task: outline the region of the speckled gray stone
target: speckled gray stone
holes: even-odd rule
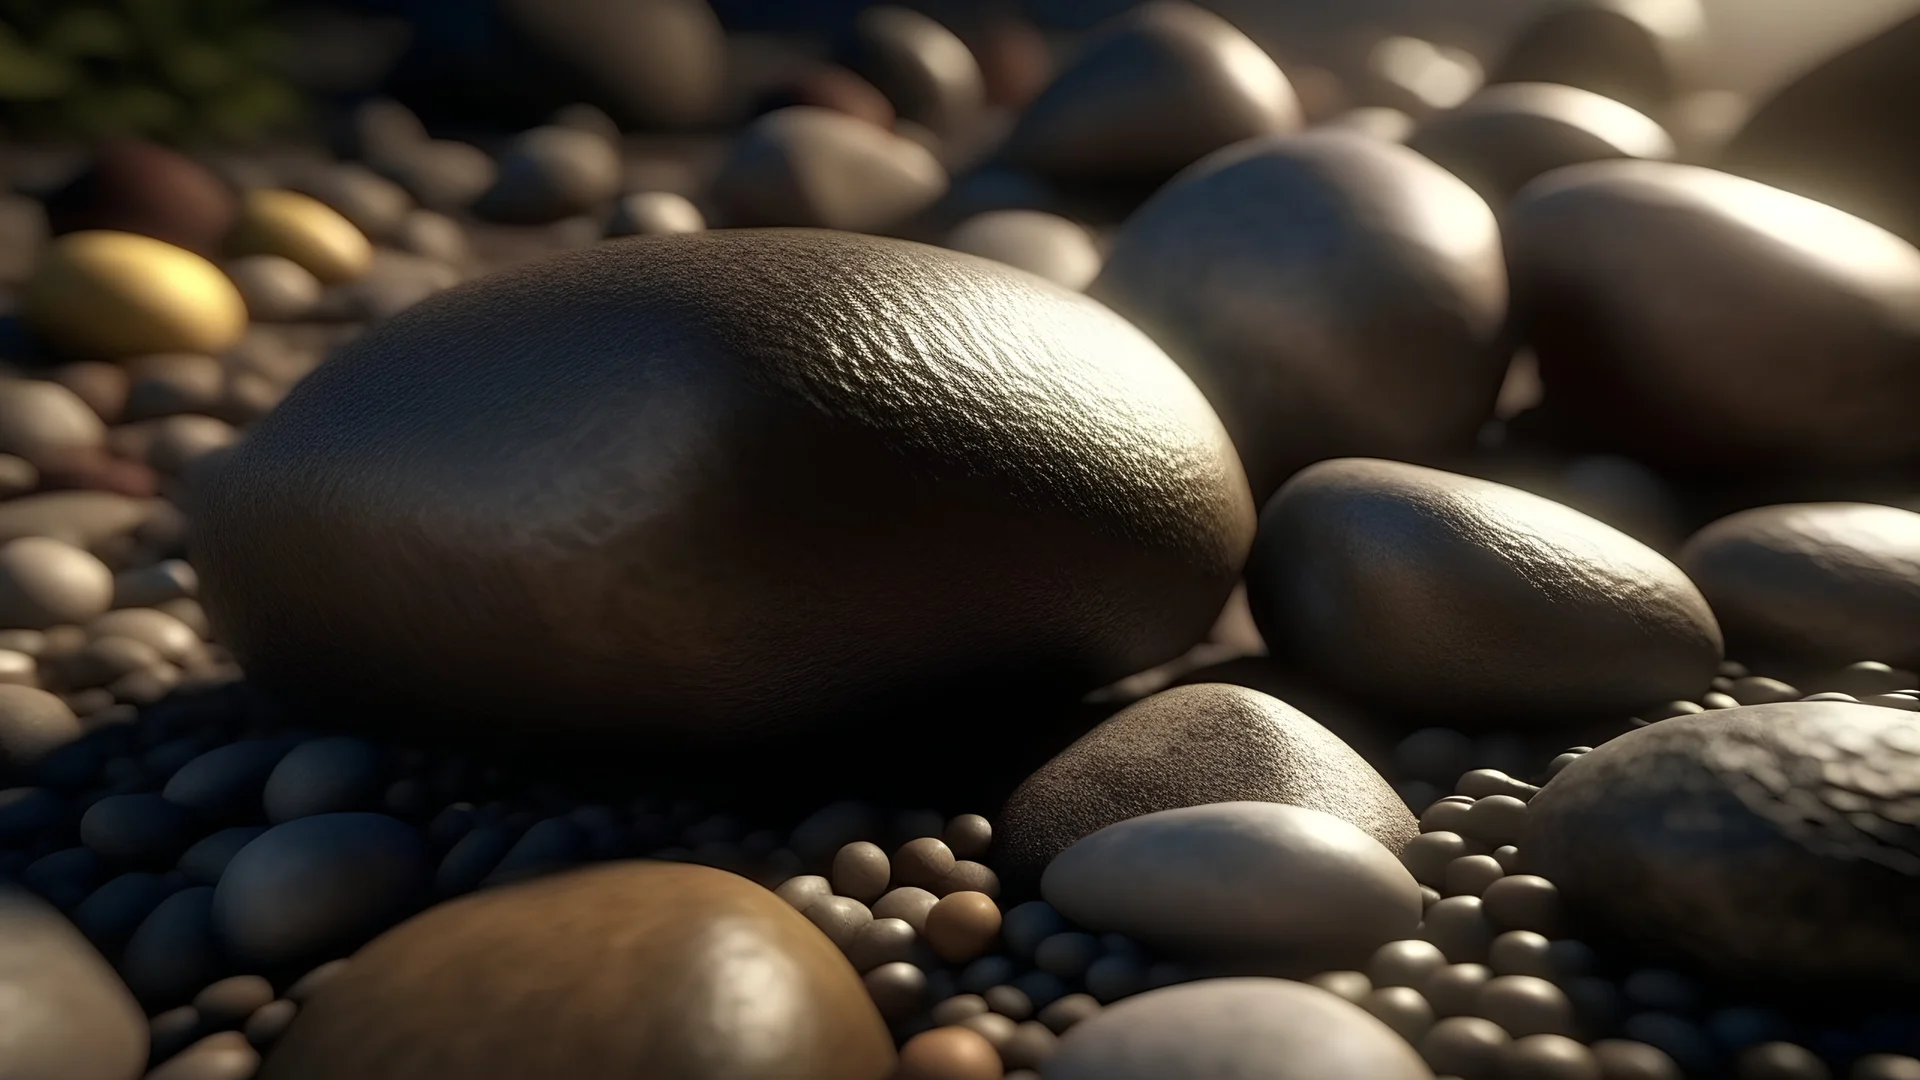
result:
[[[1029,885],[1056,855],[1100,828],[1151,812],[1208,803],[1257,800],[1303,806],[1343,818],[1397,853],[1419,832],[1415,819],[1384,779],[1346,744],[1299,710],[1257,691],[1227,684],[1200,684],[1169,689],[1138,702],[1089,732],[1026,779],[1008,800],[997,820],[995,862],[1002,875]]]
[[[1565,768],[1530,802],[1522,847],[1530,868],[1555,883],[1568,907],[1613,932],[1685,955],[1707,972],[1754,984],[1790,984],[1798,991],[1886,984],[1909,992],[1920,983],[1920,937],[1913,932],[1912,912],[1920,908],[1920,727],[1906,713],[1845,703],[1805,702],[1742,707],[1664,721],[1609,741]]]

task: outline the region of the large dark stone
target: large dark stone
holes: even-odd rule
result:
[[[1720,152],[1720,168],[1813,198],[1873,221],[1913,242],[1920,241],[1920,208],[1912,194],[1920,185],[1920,116],[1911,105],[1920,91],[1920,70],[1913,61],[1920,48],[1920,16],[1912,17],[1837,55],[1788,84],[1759,106]]]
[[[143,1074],[148,1052],[148,1028],[143,1014],[117,975],[80,933],[56,910],[30,894],[9,885],[0,885],[0,988],[9,1004],[0,1013],[0,1074],[36,1080],[131,1080]]]
[[[1521,847],[1530,870],[1553,880],[1569,906],[1604,929],[1708,972],[1746,984],[1817,993],[1895,988],[1910,995],[1920,985],[1920,726],[1905,712],[1847,703],[1797,702],[1730,709],[1663,721],[1606,743],[1562,770],[1529,804]]]
[[[1652,703],[1703,694],[1722,656],[1722,637],[1707,602],[1676,565],[1634,539],[1561,504],[1503,485],[1402,463],[1344,458],[1304,469],[1267,504],[1247,571],[1249,601],[1268,646],[1361,700],[1402,712],[1471,725],[1503,724],[1535,728],[1632,713]]]
[[[412,1080],[425,1075],[487,1080],[540,1076],[617,1080],[643,1075],[698,1080],[884,1080],[894,1068],[893,1042],[853,968],[826,937],[776,895],[739,876],[700,866],[631,861],[498,889],[437,906],[371,943],[308,1000],[261,1072],[261,1080]]]
[[[1010,884],[1032,884],[1053,858],[1084,837],[1117,822],[1168,809],[1221,802],[1264,801],[1304,806],[1347,820],[1396,853],[1419,832],[1417,823],[1388,783],[1349,746],[1310,718],[1282,701],[1243,687],[1216,683],[1172,688],[1136,703],[1088,733],[1024,781],[997,816],[994,866]]]
[[[307,378],[220,469],[194,529],[205,602],[226,641],[261,683],[422,721],[432,711],[487,721],[459,726],[468,737],[593,735],[763,745],[875,714],[911,695],[956,708],[987,695],[1072,696],[1178,655],[1205,634],[1233,585],[1253,528],[1250,498],[1227,436],[1194,386],[1139,331],[1079,295],[979,259],[902,242],[817,231],[717,232],[612,243],[440,294],[367,334]],[[982,740],[998,712],[969,721]]]
[[[440,4],[417,23],[413,44],[390,79],[389,91],[429,124],[474,125],[488,129],[525,129],[541,123],[558,108],[577,102],[593,104],[626,128],[676,128],[704,124],[714,119],[724,88],[724,37],[707,0],[489,0],[481,4]]]
[[[1211,152],[1245,139],[1297,130],[1302,120],[1293,87],[1271,58],[1231,24],[1205,9],[1177,0],[1154,0],[1108,23],[1025,110],[1003,149],[1011,165],[1059,181],[1156,184]]]
[[[1465,449],[1491,414],[1509,358],[1498,342],[1508,300],[1499,233],[1492,211],[1462,182],[1412,150],[1349,132],[1327,132],[1252,142],[1224,151],[1160,192],[1127,222],[1090,293],[1137,322],[1188,371],[1220,412],[1240,451],[1256,496],[1264,498],[1298,468],[1323,458],[1352,453],[1418,459]]]
[[[1890,506],[1850,503],[1776,505],[1743,511],[1709,524],[1689,540],[1677,558],[1710,602],[1725,631],[1732,653],[1748,661],[1802,672],[1871,659],[1903,667],[1920,666],[1920,514]]]
[[[1509,205],[1505,220],[1516,322],[1538,357],[1547,405],[1570,439],[1624,452],[1660,467],[1701,472],[1883,465],[1920,458],[1920,427],[1909,422],[1909,404],[1920,392],[1920,251],[1867,222],[1783,191],[1699,167],[1647,161],[1615,161],[1576,166],[1539,179]]]

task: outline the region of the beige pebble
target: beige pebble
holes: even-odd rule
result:
[[[73,658],[61,666],[66,684],[76,689],[85,689],[107,686],[126,676],[166,662],[157,650],[144,641],[118,636],[101,636],[91,641]]]
[[[11,499],[28,493],[37,488],[40,482],[39,470],[32,462],[13,454],[0,454],[0,499]]]
[[[953,869],[957,861],[952,852],[943,841],[933,837],[921,837],[902,845],[892,859],[893,885],[898,886],[912,886],[938,892],[940,883]]]
[[[249,191],[243,198],[240,218],[227,246],[233,256],[277,254],[302,266],[323,284],[341,284],[358,278],[372,265],[374,250],[364,234],[339,212],[309,196],[277,188]]]
[[[322,299],[323,287],[318,278],[303,266],[284,256],[276,254],[254,254],[231,260],[224,268],[240,292],[253,319],[262,322],[280,322],[296,320],[309,315]]]
[[[249,1080],[257,1074],[262,1057],[241,1032],[227,1031],[205,1037],[148,1073],[145,1080]]]
[[[229,279],[215,265],[193,253],[147,237],[108,231],[81,231],[56,239],[22,293],[22,318],[50,345],[74,358],[109,359],[166,351],[219,352],[238,340],[247,326],[245,303]]]
[[[0,378],[0,453],[14,455],[41,469],[77,454],[100,449],[105,443],[106,427],[90,406],[71,390],[57,382],[35,379]]]
[[[185,598],[165,602],[155,605],[155,609],[171,616],[190,628],[198,636],[203,639],[211,635],[211,626],[203,607],[195,598]]]
[[[223,394],[225,374],[221,362],[209,356],[190,353],[165,353],[140,357],[127,361],[129,387],[124,417],[125,422],[136,422],[188,413],[202,413],[217,407]]]
[[[14,651],[37,659],[47,647],[47,635],[39,630],[11,629],[0,631],[0,650]]]
[[[147,462],[160,472],[178,475],[202,458],[232,445],[239,440],[239,432],[231,425],[212,416],[193,414],[168,416],[159,421],[154,430],[153,442],[147,455]]]
[[[37,629],[86,621],[106,610],[112,601],[113,574],[97,557],[69,544],[46,537],[26,537],[0,545],[0,628]]]
[[[896,918],[905,921],[918,932],[924,932],[927,916],[939,898],[929,891],[914,887],[900,887],[888,891],[872,906],[876,918]]]
[[[81,736],[82,729],[72,709],[58,696],[33,687],[0,684],[0,771],[33,764],[53,750]]]
[[[169,664],[160,664],[122,677],[106,687],[118,702],[142,706],[150,705],[162,699],[180,683],[180,670]]]
[[[100,361],[81,361],[63,365],[51,373],[51,379],[66,387],[82,399],[105,424],[116,424],[121,420],[129,387],[127,375],[118,364]]]
[[[198,590],[198,576],[192,565],[184,560],[172,559],[146,566],[129,569],[115,575],[112,605],[115,609],[146,608],[169,601],[194,596]]]
[[[35,687],[39,685],[38,662],[30,655],[10,650],[0,649],[0,684]]]
[[[127,608],[102,614],[88,623],[85,629],[90,638],[117,636],[138,640],[152,647],[162,659],[175,664],[183,664],[200,655],[204,645],[201,635],[189,624],[167,611],[153,608]]]
[[[885,893],[891,873],[890,863],[883,849],[871,842],[857,841],[843,846],[835,855],[830,875],[834,892],[870,904],[877,900]]]
[[[1000,894],[1000,883],[996,874],[988,867],[981,863],[968,860],[959,860],[941,881],[936,891],[941,895],[964,891],[978,892],[997,900]]]

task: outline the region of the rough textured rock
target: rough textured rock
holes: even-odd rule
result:
[[[1887,506],[1849,503],[1779,505],[1743,511],[1709,524],[1688,540],[1677,559],[1712,605],[1735,655],[1801,670],[1871,659],[1903,667],[1920,666],[1920,514]]]
[[[459,14],[424,25],[390,80],[391,92],[430,123],[473,124],[486,128],[526,129],[545,121],[555,110],[577,102],[595,105],[624,127],[644,129],[689,127],[711,121],[724,91],[725,43],[721,26],[706,0],[653,0],[619,3],[602,0],[491,0],[463,18]]]
[[[1433,1074],[1407,1042],[1361,1008],[1316,987],[1283,979],[1213,979],[1151,991],[1113,1004],[1069,1028],[1046,1067],[1046,1080],[1165,1080],[1172,1077],[1258,1076],[1263,1080],[1430,1080]]]
[[[917,123],[942,136],[952,136],[974,121],[985,102],[985,85],[979,64],[965,43],[951,31],[923,13],[895,5],[875,5],[859,13],[849,34],[840,46],[840,59],[846,68],[863,77],[887,98],[898,117]]]
[[[209,257],[217,252],[238,212],[234,192],[207,168],[173,150],[145,141],[127,140],[102,145],[78,176],[46,200],[46,213],[54,235],[99,230],[126,232],[145,236]]]
[[[1214,151],[1244,139],[1293,131],[1301,125],[1300,107],[1290,82],[1268,55],[1227,21],[1197,6],[1175,0],[1154,0],[1110,22],[1025,110],[1002,151],[1009,164],[1055,180],[1156,183]]]
[[[1920,936],[1914,930],[1920,895],[1920,725],[1904,712],[1840,702],[1797,702],[1734,708],[1662,721],[1606,743],[1567,766],[1530,801],[1521,845],[1529,869],[1553,880],[1571,909],[1606,929],[1729,979],[1806,991],[1859,991],[1885,984],[1910,993],[1920,982]]]
[[[143,1013],[113,970],[61,913],[28,892],[11,885],[0,885],[0,984],[10,1004],[0,1015],[0,1073],[35,1080],[133,1080],[143,1074],[148,1052],[148,1027]]]
[[[1068,919],[1093,931],[1121,933],[1177,960],[1219,965],[1236,972],[1303,976],[1326,970],[1358,969],[1383,944],[1412,935],[1422,918],[1419,885],[1394,854],[1348,822],[1316,810],[1270,802],[1223,802],[1164,810],[1117,822],[1076,842],[1047,865],[1041,887],[1045,900]]]
[[[1465,448],[1492,411],[1510,356],[1497,345],[1508,301],[1499,232],[1492,212],[1465,184],[1410,149],[1349,132],[1321,132],[1255,142],[1224,151],[1156,195],[1126,223],[1090,293],[1142,326],[1196,379],[1232,433],[1258,498],[1267,496],[1296,469],[1322,458],[1352,453],[1418,459]]]
[[[777,225],[827,228],[874,233],[907,219],[937,201],[948,189],[947,172],[928,150],[917,143],[840,112],[805,106],[797,106],[764,115],[738,137],[714,182],[712,196],[731,226]]]
[[[1249,688],[1215,683],[1169,689],[1134,704],[1076,741],[1022,783],[998,814],[994,839],[996,868],[1010,880],[1032,882],[1058,853],[1101,828],[1148,813],[1210,803],[1259,800],[1310,807],[1350,822],[1396,853],[1418,833],[1417,823],[1385,780],[1343,741],[1290,705]]]
[[[376,940],[308,1000],[261,1072],[261,1080],[306,1080],[350,1076],[366,1080],[407,1080],[426,1075],[488,1080],[546,1074],[600,1080],[655,1074],[697,1080],[886,1080],[895,1062],[892,1040],[854,970],[829,940],[773,893],[724,871],[689,865],[629,862],[498,889],[438,906]]]
[[[1487,81],[1491,84],[1531,82],[1562,84],[1592,91],[1644,111],[1659,111],[1689,86],[1698,64],[1707,29],[1699,0],[1573,0],[1550,6],[1508,45],[1502,57],[1493,64]]]
[[[1920,242],[1920,212],[1910,194],[1920,185],[1920,130],[1913,110],[1906,105],[1920,88],[1920,74],[1911,60],[1920,46],[1920,16],[1912,17],[1857,45],[1797,78],[1760,105],[1721,151],[1718,167],[1830,204],[1874,222],[1913,242]]]
[[[1668,160],[1676,154],[1674,143],[1662,127],[1647,116],[1617,101],[1578,88],[1544,83],[1510,83],[1487,88],[1458,107],[1428,119],[1405,143],[1463,179],[1494,206],[1502,206],[1529,181],[1558,168],[1593,161],[1620,159]]]
[[[204,603],[229,644],[261,683],[384,707],[417,702],[491,721],[468,732],[767,740],[910,695],[957,702],[991,692],[1080,693],[1179,654],[1205,633],[1231,590],[1252,531],[1251,500],[1224,431],[1192,384],[1137,330],[1076,294],[985,261],[908,243],[824,232],[733,230],[613,243],[452,290],[371,331],[302,382],[219,469],[194,530]]]
[[[1723,636],[1706,601],[1679,568],[1640,542],[1568,507],[1504,485],[1397,462],[1345,458],[1304,469],[1266,506],[1247,572],[1249,602],[1268,646],[1365,702],[1467,724],[1510,723],[1537,728],[1568,720],[1627,715],[1656,702],[1702,694],[1722,656]]]
[[[1575,166],[1535,182],[1510,205],[1505,221],[1517,326],[1538,357],[1547,406],[1571,438],[1675,470],[1710,471],[1874,466],[1920,458],[1920,430],[1905,422],[1905,402],[1920,392],[1920,330],[1920,252],[1874,225],[1776,188],[1690,165],[1621,161]]]

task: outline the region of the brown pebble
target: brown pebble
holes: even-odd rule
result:
[[[970,1029],[983,1036],[997,1050],[1008,1042],[1013,1036],[1017,1028],[1016,1022],[1000,1014],[989,1012],[971,1017],[957,1025]]]
[[[82,361],[65,365],[52,372],[51,379],[70,390],[91,408],[107,424],[118,424],[122,419],[130,388],[130,381],[126,371],[116,364],[102,361]]]
[[[886,892],[891,873],[890,863],[884,851],[878,846],[868,841],[857,841],[840,847],[834,858],[830,875],[834,892],[869,904],[876,901]]]
[[[299,1006],[291,1000],[279,999],[264,1005],[249,1016],[242,1030],[249,1042],[257,1048],[265,1049],[277,1041],[298,1014]]]
[[[817,875],[801,875],[790,878],[775,889],[777,895],[802,914],[815,903],[833,895],[833,889],[827,878]]]
[[[893,1080],[1001,1080],[1005,1071],[998,1050],[982,1035],[967,1027],[947,1026],[920,1033],[907,1041],[901,1049],[899,1061]]]
[[[236,1027],[257,1010],[273,1001],[275,996],[272,986],[267,980],[259,976],[233,976],[213,983],[199,992],[192,1001],[205,1023],[214,1028]]]
[[[943,896],[956,892],[967,891],[978,892],[997,900],[1000,894],[1000,883],[996,874],[984,864],[968,860],[959,860],[941,882],[937,892]]]
[[[350,961],[344,958],[327,962],[312,969],[294,983],[287,991],[286,998],[298,1005],[302,1005],[323,986],[347,972]]]
[[[953,870],[957,860],[952,852],[943,841],[934,837],[923,837],[904,844],[897,851],[892,861],[892,883],[895,887],[908,886],[922,888],[937,892],[941,881]]]
[[[992,827],[987,818],[976,814],[963,814],[953,818],[946,824],[942,837],[943,841],[957,858],[963,860],[978,860],[990,850],[992,838]]]
[[[1058,1037],[1044,1024],[1034,1020],[1026,1020],[1018,1024],[1012,1036],[998,1048],[1004,1065],[1007,1069],[1038,1069],[1057,1051]]]
[[[1362,1003],[1373,990],[1372,982],[1365,973],[1357,971],[1331,971],[1317,974],[1306,980],[1309,984],[1356,1004]]]
[[[1590,1049],[1600,1067],[1602,1080],[1684,1080],[1683,1073],[1670,1057],[1656,1047],[1640,1042],[1628,1040],[1603,1040],[1591,1044]]]
[[[1038,1014],[1038,1020],[1057,1034],[1063,1034],[1076,1024],[1097,1014],[1102,1008],[1098,1000],[1089,994],[1076,993],[1067,995],[1044,1007]]]
[[[0,454],[0,499],[9,499],[33,492],[40,484],[41,476],[39,470],[32,462],[13,454]]]
[[[1385,944],[1377,949],[1370,960],[1366,974],[1374,987],[1402,986],[1418,987],[1449,962],[1438,946],[1429,941],[1418,939],[1406,939]]]
[[[1775,1041],[1752,1046],[1740,1053],[1736,1065],[1738,1080],[1832,1080],[1832,1073],[1821,1059],[1806,1048],[1790,1042]]]
[[[1920,1059],[1897,1054],[1870,1054],[1856,1061],[1848,1075],[1848,1080],[1920,1080]]]
[[[959,994],[945,999],[934,1006],[929,1015],[934,1024],[941,1026],[957,1025],[968,1018],[990,1012],[990,1007],[982,995],[974,994]]]
[[[956,892],[941,898],[929,911],[924,930],[925,940],[941,958],[951,963],[964,963],[983,955],[998,935],[1002,919],[1001,912],[991,897],[977,892]]]
[[[1419,992],[1411,987],[1395,986],[1376,989],[1359,1003],[1363,1009],[1384,1023],[1411,1044],[1417,1044],[1435,1022],[1435,1015],[1431,1006]]]
[[[252,1080],[259,1068],[262,1056],[240,1032],[229,1031],[208,1036],[190,1046],[178,1055],[146,1074],[146,1080]]]

